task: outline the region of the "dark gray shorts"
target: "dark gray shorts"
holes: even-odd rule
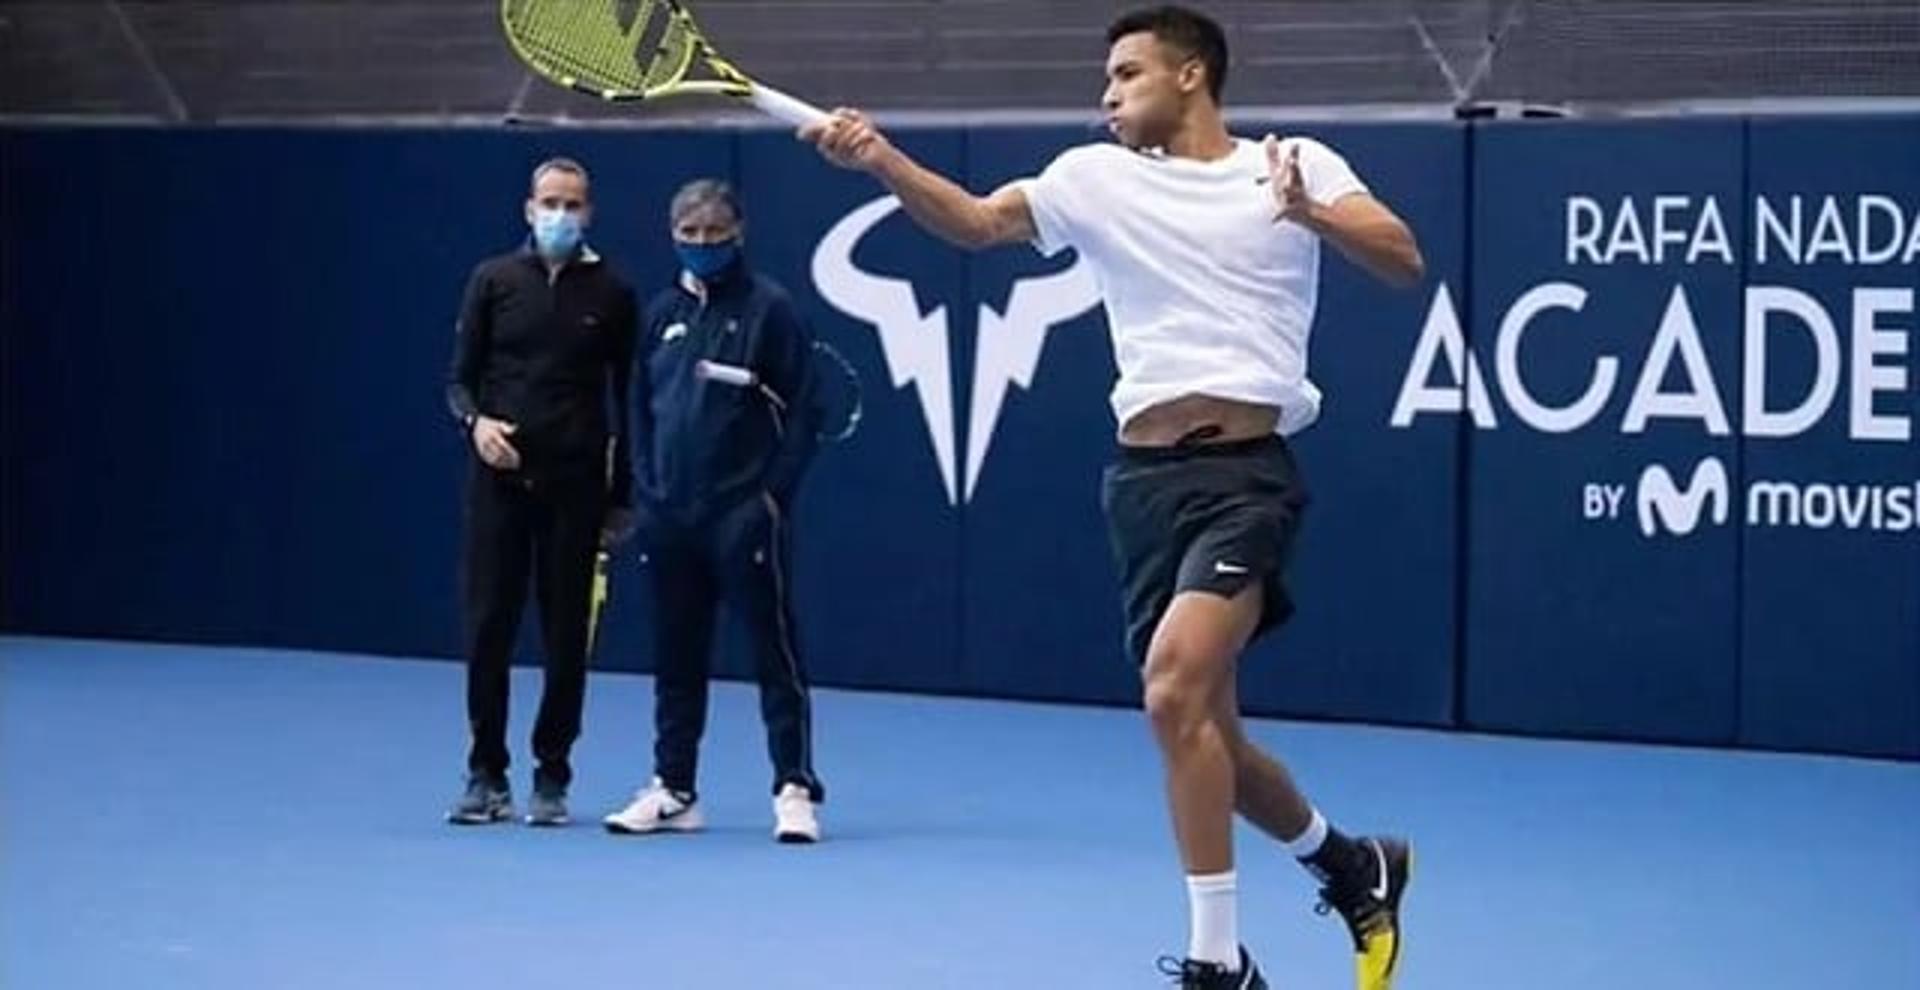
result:
[[[1251,440],[1165,448],[1124,448],[1103,476],[1102,501],[1122,586],[1128,652],[1136,665],[1144,664],[1154,632],[1175,595],[1194,590],[1232,598],[1254,581],[1263,587],[1263,609],[1255,637],[1283,624],[1294,611],[1283,577],[1309,499],[1286,441],[1278,435]]]

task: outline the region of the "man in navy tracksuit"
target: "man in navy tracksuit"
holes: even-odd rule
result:
[[[741,252],[742,210],[728,186],[702,179],[681,189],[670,209],[675,245],[685,268],[674,285],[651,300],[639,336],[635,440],[637,532],[653,594],[656,710],[655,778],[626,808],[604,819],[611,832],[695,831],[703,824],[696,796],[697,754],[707,715],[710,655],[718,603],[724,601],[744,619],[751,641],[774,775],[775,836],[786,842],[815,842],[820,834],[815,811],[825,792],[813,768],[811,712],[806,676],[798,654],[790,597],[789,512],[797,485],[815,448],[817,428],[809,401],[811,336],[783,287],[750,270]]]

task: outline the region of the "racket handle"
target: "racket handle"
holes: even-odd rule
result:
[[[758,383],[757,375],[749,369],[702,359],[696,363],[695,372],[697,377],[737,387],[752,387]]]
[[[830,116],[822,110],[771,87],[756,84],[752,87],[750,99],[760,110],[797,128],[825,120]]]

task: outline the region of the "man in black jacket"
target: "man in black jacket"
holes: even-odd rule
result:
[[[742,252],[743,212],[726,184],[702,179],[682,188],[670,206],[671,229],[684,269],[676,283],[649,303],[641,336],[636,430],[640,527],[653,589],[656,671],[655,778],[626,808],[604,819],[611,832],[695,831],[703,824],[695,789],[697,753],[707,714],[710,655],[717,604],[723,599],[739,613],[749,630],[774,774],[775,836],[786,843],[818,841],[816,809],[825,792],[814,770],[808,685],[798,654],[790,599],[789,522],[793,495],[816,444],[817,423],[810,398],[811,337],[784,288],[749,269]]]
[[[570,751],[579,734],[584,695],[593,560],[598,546],[617,541],[631,528],[631,471],[627,434],[637,304],[631,287],[583,241],[591,216],[587,173],[577,162],[555,158],[536,167],[524,210],[532,235],[521,249],[478,264],[466,288],[447,391],[448,405],[475,452],[467,493],[465,546],[469,717],[472,739],[467,790],[447,815],[450,821],[471,825],[512,817],[506,738],[510,658],[531,576],[538,603],[545,651],[544,691],[532,740],[537,765],[527,823],[553,826],[567,822],[566,791],[571,779]]]

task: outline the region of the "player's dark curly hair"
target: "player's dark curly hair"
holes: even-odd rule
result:
[[[1198,58],[1205,67],[1209,92],[1216,103],[1220,102],[1228,72],[1229,56],[1225,32],[1217,21],[1197,11],[1177,5],[1161,5],[1129,11],[1118,18],[1108,27],[1107,40],[1110,45],[1125,36],[1142,32],[1151,32],[1157,40],[1191,58]]]

